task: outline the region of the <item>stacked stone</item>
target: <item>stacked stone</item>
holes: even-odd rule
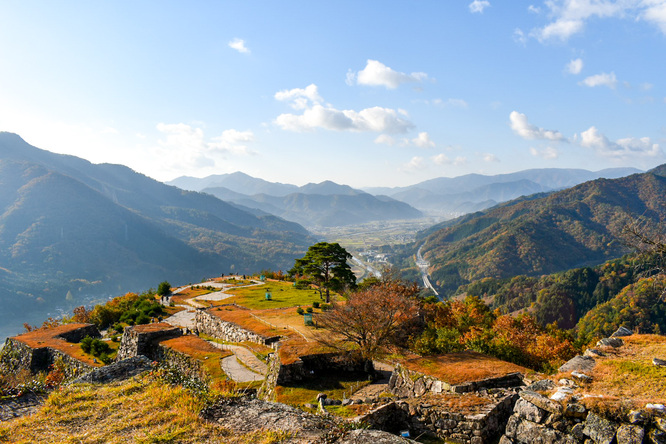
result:
[[[468,393],[497,388],[507,388],[523,386],[523,376],[519,373],[511,373],[503,376],[474,381],[467,382],[455,385],[437,379],[408,369],[400,365],[397,365],[389,381],[389,390],[394,394],[400,397],[406,398],[419,397],[427,393],[438,394],[447,392],[452,393]]]
[[[574,401],[564,404],[556,402],[531,390],[523,390],[508,421],[505,432],[500,440],[500,444],[530,444],[534,443],[555,444],[640,444],[644,442],[658,444],[666,443],[666,419],[657,417],[650,421],[645,411],[632,411],[623,422],[612,421],[587,410],[583,405]]]
[[[270,345],[279,340],[280,336],[266,337],[245,329],[231,322],[224,321],[203,309],[198,309],[195,314],[195,327],[198,332],[223,340],[238,343],[248,341],[266,345]]]

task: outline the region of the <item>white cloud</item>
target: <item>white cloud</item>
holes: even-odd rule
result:
[[[389,89],[396,89],[400,84],[414,82],[422,82],[428,79],[428,74],[421,72],[416,72],[409,74],[396,71],[378,61],[369,59],[365,68],[357,73],[350,71],[347,74],[347,84],[352,85],[355,83],[359,85],[374,86],[383,86]]]
[[[318,94],[316,85],[313,84],[304,89],[295,89],[281,91],[275,94],[275,99],[289,102],[294,109],[304,109],[303,114],[280,114],[274,122],[283,129],[298,132],[313,130],[317,128],[340,131],[367,131],[385,133],[405,133],[415,126],[407,119],[407,111],[378,107],[367,108],[359,111],[351,110],[338,110],[329,105],[322,105],[323,100]]]
[[[224,153],[243,154],[251,154],[246,144],[255,140],[252,131],[238,131],[234,129],[225,130],[222,135],[207,140],[202,129],[183,123],[172,124],[158,123],[156,127],[158,131],[164,134],[165,138],[158,140],[161,157],[172,163],[171,167],[180,166],[184,168],[196,168],[211,167],[215,165],[215,158]]]
[[[593,149],[602,156],[618,159],[632,159],[637,156],[644,157],[653,157],[659,155],[662,151],[658,143],[653,143],[649,137],[637,138],[627,138],[619,139],[615,142],[611,141],[596,128],[593,126],[587,130],[582,132],[580,136],[580,146]]]
[[[443,153],[434,156],[430,159],[437,165],[451,165],[458,166],[463,165],[467,163],[467,159],[462,156],[458,156],[454,159],[451,159]]]
[[[245,45],[245,43],[243,39],[237,38],[235,38],[229,42],[228,45],[231,48],[236,50],[241,53],[250,53],[250,51]]]
[[[549,0],[545,2],[550,11],[549,16],[554,19],[544,27],[533,30],[531,34],[541,41],[556,40],[566,41],[574,35],[582,32],[588,20],[595,18],[622,18],[635,21],[643,20],[659,27],[662,33],[666,34],[666,1],[662,0]]]
[[[487,153],[483,155],[483,159],[484,161],[489,163],[492,162],[500,162],[499,158],[497,158],[497,156],[491,153]]]
[[[424,169],[426,165],[423,158],[418,156],[414,156],[406,166],[408,170],[417,170]]]
[[[486,0],[474,0],[473,2],[468,5],[470,12],[475,13],[483,13],[484,9],[485,9],[491,6],[490,2]]]
[[[578,58],[573,60],[572,60],[567,64],[567,68],[566,69],[568,73],[577,75],[581,72],[583,67],[583,63],[582,59]]]
[[[533,14],[538,14],[542,11],[541,10],[540,8],[533,5],[529,5],[528,8],[528,12],[535,13]]]
[[[579,84],[590,87],[605,86],[612,89],[615,89],[617,85],[617,79],[615,74],[612,71],[610,74],[604,73],[593,75],[586,78],[581,82]]]
[[[431,140],[428,133],[426,132],[420,132],[417,137],[411,140],[412,144],[418,147],[425,148],[430,148],[435,147],[435,143]]]
[[[308,108],[312,104],[319,104],[324,101],[319,95],[317,86],[315,84],[311,84],[304,89],[300,88],[296,88],[289,90],[284,90],[277,92],[274,96],[275,100],[290,102],[291,107],[298,110]]]
[[[302,115],[282,114],[276,118],[276,122],[282,129],[299,132],[320,128],[341,131],[368,131],[394,133],[403,133],[415,127],[410,121],[400,117],[396,111],[392,109],[377,107],[368,108],[360,111],[348,110],[338,110],[334,108],[315,105],[304,111]]]
[[[539,128],[529,123],[526,115],[513,110],[510,115],[511,127],[514,132],[525,139],[532,140],[543,139],[555,141],[566,141],[566,138],[558,131],[550,130],[546,130],[542,128]]]
[[[392,146],[395,145],[396,142],[394,138],[388,135],[384,134],[380,134],[376,139],[375,137],[374,143],[379,144],[384,144]]]
[[[523,45],[526,45],[527,40],[527,36],[526,35],[521,29],[517,28],[516,28],[513,33],[513,39],[514,41]]]
[[[555,148],[549,146],[541,149],[530,147],[530,153],[534,156],[541,157],[548,160],[555,159],[559,157],[559,151]]]
[[[645,0],[641,3],[646,7],[642,12],[640,17],[643,19],[656,25],[661,29],[662,33],[666,34],[666,1],[662,0]]]
[[[224,152],[229,152],[237,154],[253,154],[245,144],[254,142],[254,134],[250,131],[239,131],[234,129],[224,130],[221,136],[211,139],[214,141],[209,144],[211,149]]]

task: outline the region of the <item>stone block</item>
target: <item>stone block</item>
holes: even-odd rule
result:
[[[593,413],[589,413],[585,422],[585,426],[583,432],[586,436],[590,437],[596,444],[611,444],[615,438],[617,428],[616,424]]]
[[[618,429],[616,434],[617,440],[617,444],[642,444],[644,436],[644,431],[643,427],[636,425],[622,424]]]

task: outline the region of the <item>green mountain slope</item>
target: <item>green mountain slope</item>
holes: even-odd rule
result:
[[[666,215],[666,177],[659,174],[660,170],[616,179],[598,179],[546,196],[515,201],[432,228],[421,234],[418,244],[424,244],[423,255],[431,264],[430,273],[437,286],[449,292],[454,291],[459,285],[472,280],[487,277],[505,278],[517,275],[539,275],[598,263],[620,256],[629,250],[620,239],[622,228],[634,218],[642,218],[657,221]]]
[[[287,269],[314,241],[302,226],[271,215],[255,215],[205,194],[185,191],[158,182],[120,165],[95,165],[76,157],[59,155],[32,147],[14,134],[0,133],[0,301],[3,307],[0,317],[0,325],[5,325],[13,319],[29,319],[29,310],[42,310],[41,318],[54,308],[83,302],[94,295],[113,295],[130,290],[139,291],[155,285],[167,276],[176,283],[196,282],[207,276],[234,271],[243,273],[264,268]]]

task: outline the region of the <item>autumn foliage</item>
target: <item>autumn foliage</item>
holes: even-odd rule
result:
[[[317,316],[317,325],[329,330],[335,340],[322,340],[325,344],[338,348],[347,348],[351,345],[358,351],[363,358],[372,358],[384,347],[392,343],[400,342],[402,335],[416,319],[419,304],[415,297],[418,292],[418,287],[395,281],[386,281],[350,294],[346,302],[334,304],[332,309]]]
[[[417,353],[428,355],[459,352],[468,349],[490,355],[514,363],[538,370],[547,371],[556,369],[561,363],[576,355],[572,339],[554,325],[543,328],[534,317],[527,315],[518,316],[500,315],[498,311],[493,311],[477,297],[469,297],[464,301],[449,301],[425,306],[426,327],[414,340],[412,348]]]

